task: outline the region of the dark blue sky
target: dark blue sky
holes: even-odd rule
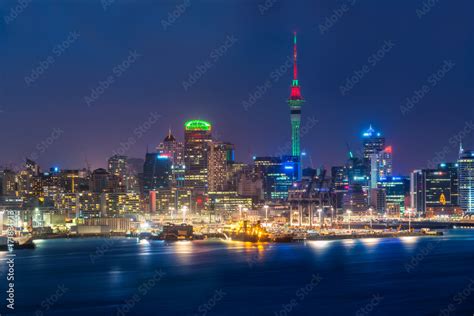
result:
[[[126,154],[133,157],[143,157],[148,143],[151,148],[160,142],[170,126],[181,140],[183,122],[191,117],[211,120],[220,139],[236,143],[238,160],[248,161],[252,155],[273,155],[285,147],[290,138],[289,108],[286,103],[292,71],[285,72],[276,82],[272,73],[282,65],[291,53],[291,31],[298,30],[300,78],[304,99],[302,125],[309,124],[310,117],[319,121],[302,137],[302,146],[311,155],[313,166],[341,164],[346,158],[346,141],[356,150],[363,130],[370,124],[383,132],[394,149],[395,170],[400,173],[426,166],[440,151],[444,160],[454,160],[457,150],[452,138],[461,135],[466,147],[474,147],[474,132],[469,124],[474,118],[473,95],[474,61],[474,3],[470,1],[442,1],[420,13],[424,1],[318,1],[312,0],[272,1],[255,1],[219,0],[159,1],[101,0],[49,1],[29,1],[24,9],[15,1],[3,1],[0,5],[0,89],[0,163],[17,162],[34,152],[42,166],[83,167],[85,155],[95,168],[105,164],[106,158],[132,136],[133,142]],[[110,77],[114,80],[89,107],[83,99]],[[366,70],[359,81],[343,96],[340,87],[366,64]],[[247,111],[242,104],[269,79],[271,85]],[[185,91],[183,84],[199,65],[204,65],[208,65],[199,80]],[[429,88],[421,99],[404,113],[399,109],[425,85]],[[133,131],[150,118],[150,112],[162,116],[141,134]],[[174,21],[163,23],[179,4],[184,4],[185,9]],[[455,64],[446,68],[442,77],[434,80],[430,76],[442,68],[446,60]],[[319,26],[332,16],[335,22],[322,35]],[[382,48],[386,55],[375,62],[369,57]],[[127,69],[114,68],[128,58],[132,61]],[[50,138],[55,127],[63,130],[57,139]],[[226,44],[228,49],[219,56],[215,50]],[[44,71],[40,76],[34,76],[34,68]],[[64,42],[70,47],[62,49],[56,47]],[[383,44],[390,41],[394,44],[388,48]],[[134,58],[130,51],[140,54]]]

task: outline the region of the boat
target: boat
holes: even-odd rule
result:
[[[14,238],[13,243],[13,250],[31,249],[35,249],[36,247],[31,237],[22,237],[18,238]],[[1,236],[0,239],[0,251],[9,251],[8,242],[8,237]]]

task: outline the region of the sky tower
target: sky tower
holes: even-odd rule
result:
[[[297,61],[297,35],[294,31],[294,46],[293,57],[294,61],[293,70],[293,78],[291,86],[291,93],[289,98],[288,103],[290,107],[291,118],[292,134],[292,155],[298,157],[301,161],[300,138],[301,112],[301,107],[304,101],[301,95],[300,85],[298,80]]]

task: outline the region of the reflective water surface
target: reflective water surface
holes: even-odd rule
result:
[[[372,239],[329,241],[315,241],[291,244],[257,244],[237,242],[206,241],[166,243],[159,241],[138,241],[134,239],[69,239],[37,241],[37,249],[17,251],[15,263],[15,312],[5,309],[6,271],[5,253],[0,254],[2,263],[1,290],[1,314],[18,315],[300,315],[474,315],[474,230],[451,230],[442,237],[408,237],[397,239]]]

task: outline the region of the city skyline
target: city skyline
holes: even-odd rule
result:
[[[312,119],[319,121],[301,139],[302,147],[312,158],[314,167],[339,165],[345,162],[348,142],[352,148],[359,148],[361,132],[371,124],[384,133],[394,150],[394,168],[396,173],[407,174],[414,169],[423,168],[440,152],[445,162],[457,159],[457,142],[450,141],[461,134],[465,148],[473,148],[472,97],[464,82],[474,69],[471,59],[463,57],[472,47],[470,23],[460,23],[467,18],[470,4],[464,9],[435,7],[423,14],[417,13],[422,3],[397,5],[350,3],[346,9],[327,1],[316,4],[306,2],[293,5],[275,2],[270,7],[246,3],[230,3],[217,14],[209,3],[199,7],[184,6],[178,18],[171,22],[168,15],[176,10],[176,4],[134,4],[135,11],[128,12],[126,24],[133,23],[141,35],[133,39],[135,32],[122,26],[117,16],[127,8],[126,4],[111,1],[105,9],[98,3],[85,3],[65,7],[58,4],[58,9],[75,10],[75,18],[68,22],[54,15],[42,25],[46,38],[36,31],[26,31],[28,23],[49,14],[41,4],[31,5],[5,25],[0,40],[7,49],[3,55],[2,97],[0,117],[4,147],[0,163],[5,164],[21,161],[33,152],[58,129],[64,132],[36,159],[43,166],[59,165],[66,168],[85,166],[85,156],[94,168],[103,166],[114,151],[155,113],[159,118],[136,142],[126,154],[131,157],[143,157],[147,146],[154,148],[171,128],[179,139],[183,139],[182,123],[192,117],[211,121],[219,138],[236,144],[237,161],[249,162],[253,156],[274,155],[291,140],[287,99],[291,81],[291,67],[284,66],[292,52],[291,34],[296,30],[299,35],[299,72],[307,102],[301,120],[302,127]],[[110,74],[118,77],[99,97],[92,94]],[[438,25],[438,19],[455,13],[460,24]],[[218,29],[202,26],[194,31],[198,19],[205,15],[212,25],[222,25]],[[248,26],[237,23],[231,18],[245,16],[251,21]],[[87,13],[87,22],[98,23],[98,33],[79,18]],[[203,64],[206,70],[196,81],[192,74]],[[355,84],[348,85],[346,79],[358,74],[363,77]],[[21,43],[28,43],[28,48],[18,54],[9,47],[24,47]],[[34,73],[45,59],[48,67],[40,74]],[[446,35],[441,42],[425,30]],[[426,92],[420,89],[433,80],[437,83]],[[396,24],[401,13],[406,17],[403,25]],[[444,75],[435,80],[430,76],[439,71]],[[263,95],[252,103],[250,95]],[[444,113],[448,114],[442,124],[437,123]],[[16,3],[5,4],[6,13]],[[108,44],[106,50],[101,43],[105,38]],[[275,73],[281,65],[287,70]],[[418,143],[423,143],[424,151],[419,150]],[[113,68],[128,61],[121,69]],[[207,68],[205,62],[209,59],[212,65]],[[93,58],[86,57],[88,52],[94,53]],[[239,65],[240,72],[235,73],[235,65]],[[327,23],[334,15],[336,22]],[[417,93],[423,96],[416,103]]]

